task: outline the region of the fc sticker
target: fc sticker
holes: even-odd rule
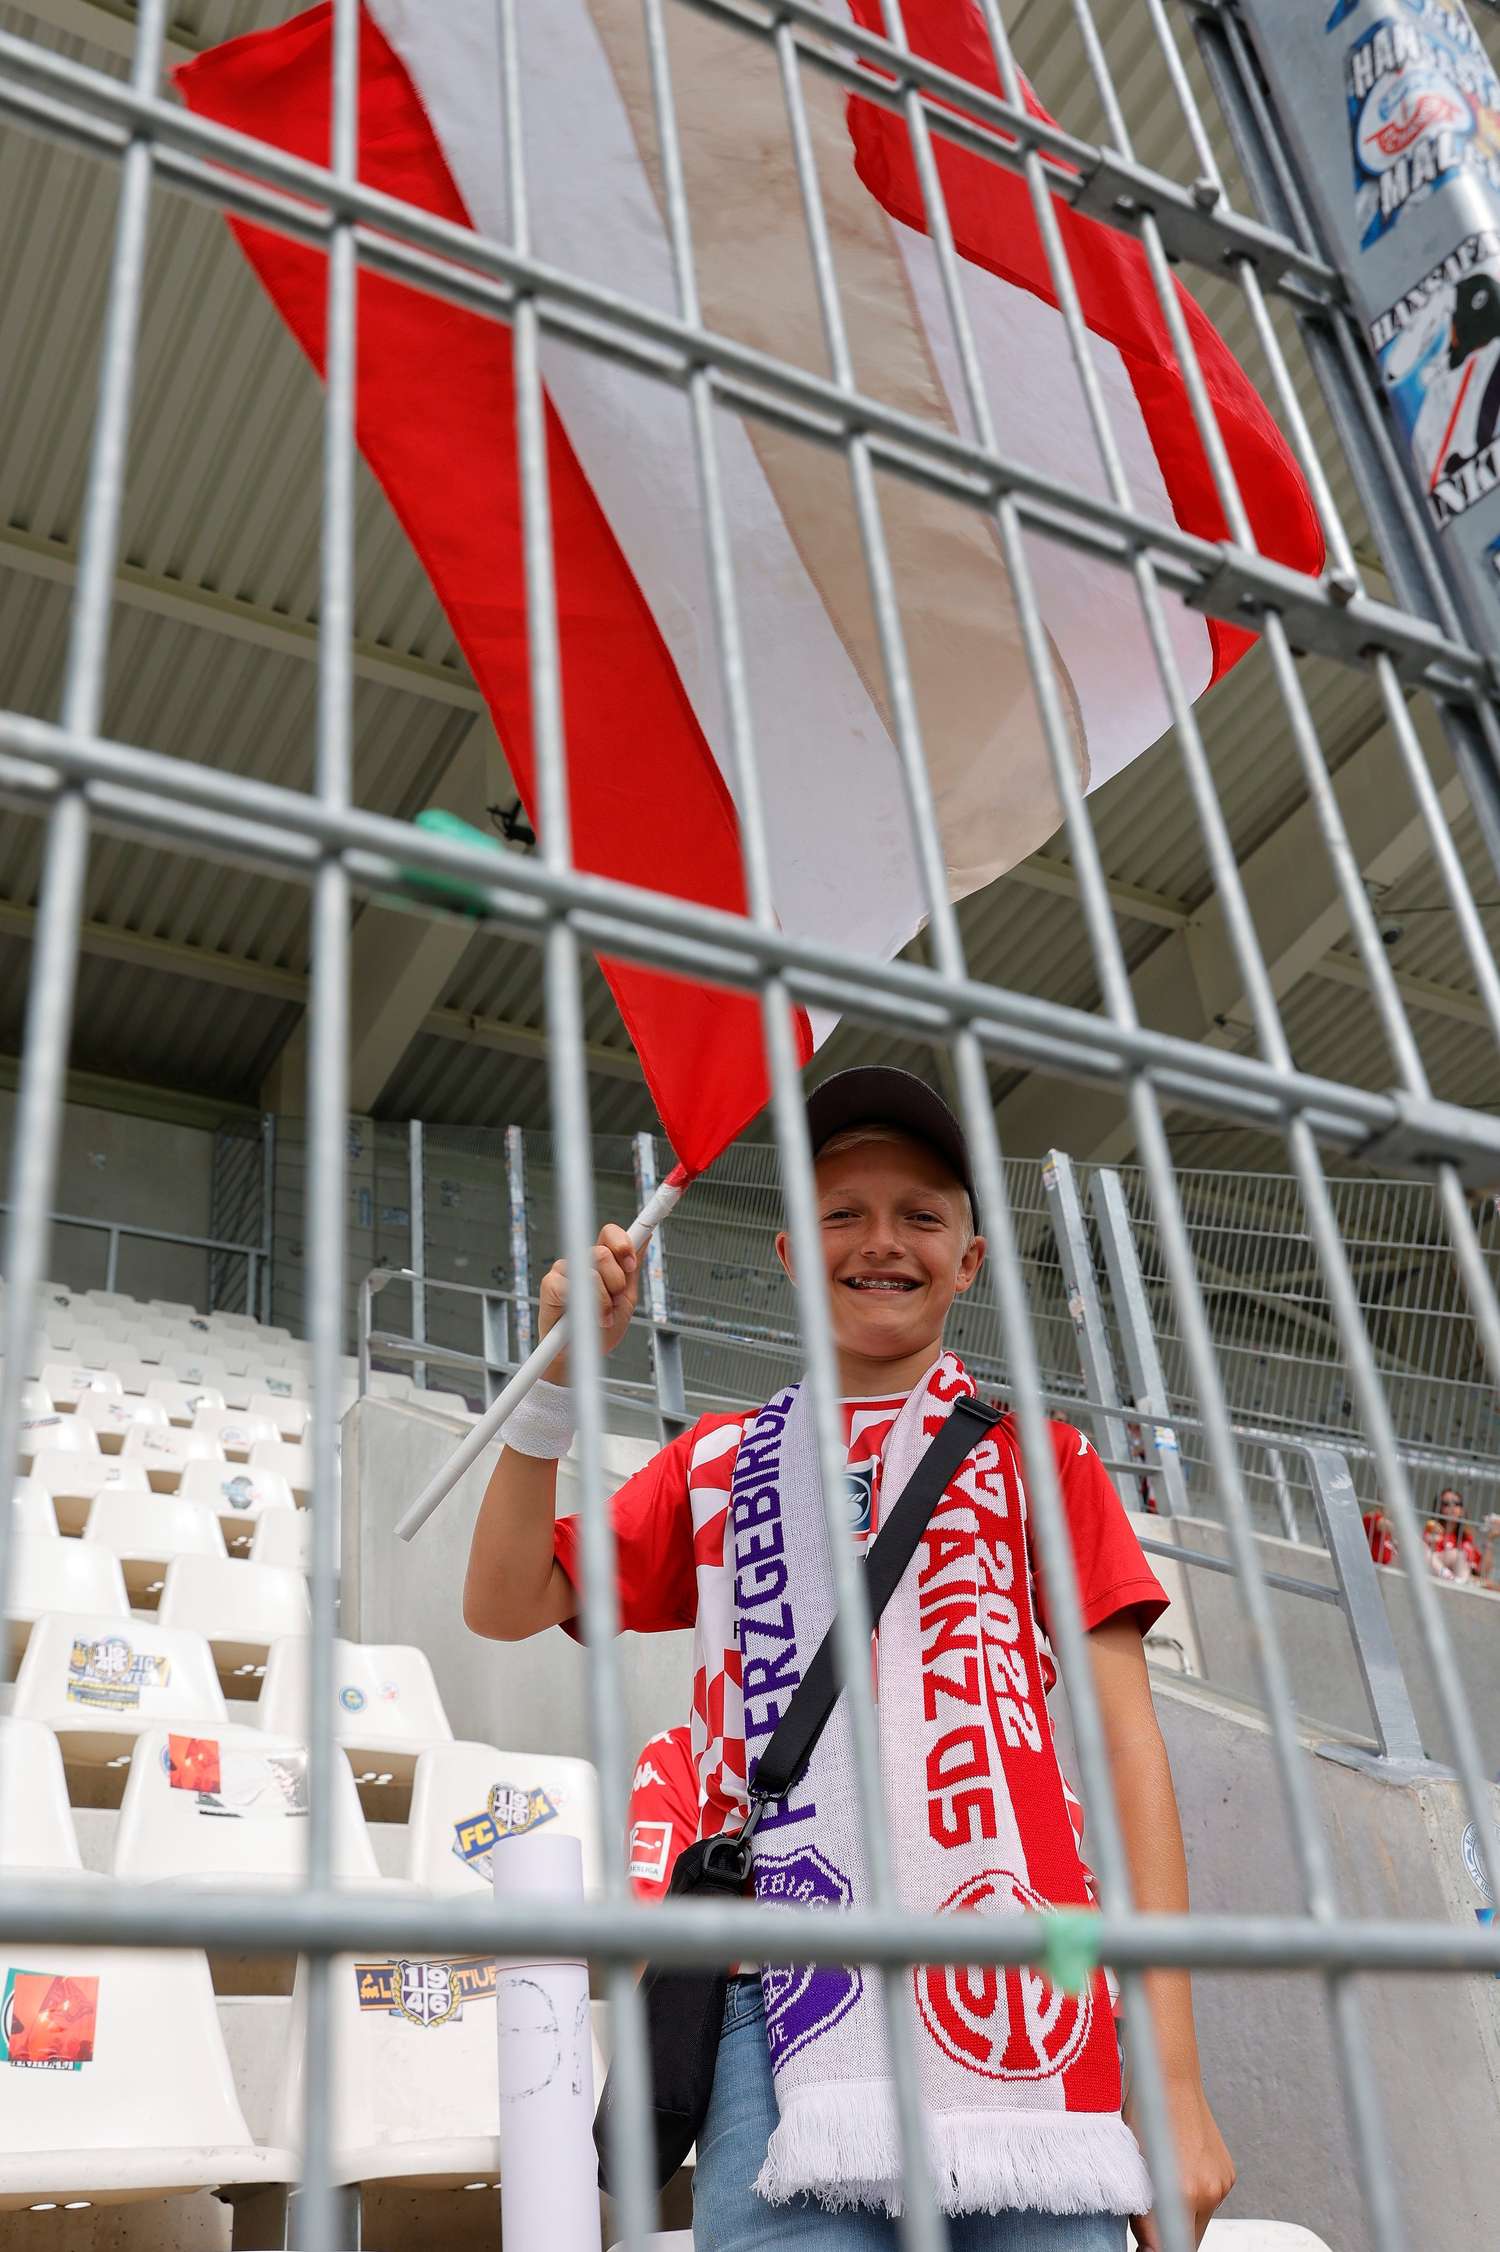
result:
[[[486,1881],[493,1880],[493,1849],[503,1839],[528,1833],[558,1816],[559,1806],[544,1789],[503,1783],[491,1787],[486,1808],[455,1822],[452,1852]]]
[[[464,2005],[493,1998],[496,1984],[495,1958],[449,1958],[445,1959],[399,1959],[355,1964],[359,2010],[397,2016],[425,2029],[460,2021]]]

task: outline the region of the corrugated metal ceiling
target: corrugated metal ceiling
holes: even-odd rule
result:
[[[318,385],[212,213],[167,193],[155,198],[123,555],[133,586],[116,615],[106,728],[124,740],[299,785],[311,775],[315,668],[275,634],[316,625],[320,426]],[[40,715],[56,713],[67,628],[67,566],[77,529],[115,202],[111,171],[26,133],[0,132],[0,362],[10,375],[0,449],[0,701]],[[378,487],[360,470],[358,636],[364,649],[420,668],[409,689],[366,678],[357,685],[356,788],[360,803],[405,817],[433,798],[474,714],[449,698],[469,685],[448,624]],[[248,1100],[298,1013],[284,995],[241,993],[151,966],[85,957],[73,1057],[78,1066]],[[93,853],[87,913],[105,929],[206,949],[286,973],[305,968],[305,898],[297,885],[106,836]],[[1093,797],[1090,808],[1108,876],[1193,910],[1210,891],[1205,857],[1170,739]],[[1237,852],[1253,852],[1305,795],[1266,664],[1254,653],[1200,707],[1200,720]],[[1012,877],[966,905],[962,919],[976,975],[1083,1006],[1098,1000],[1088,942],[1074,901]],[[381,1112],[474,1124],[543,1123],[547,1106],[543,1060],[419,1032],[384,1089]],[[1141,158],[1185,178],[1196,168],[1166,82],[1147,11],[1134,0],[1102,0],[1096,11]],[[1377,1086],[1390,1078],[1367,999],[1345,982],[1309,975],[1287,1002],[1299,1061]],[[474,937],[432,1005],[541,1032],[539,959],[530,946],[487,931]],[[1009,8],[1018,50],[1049,106],[1077,133],[1096,135],[1101,122],[1069,10],[1045,0]],[[1336,767],[1380,721],[1370,680],[1309,660],[1303,674],[1325,753]],[[1472,1023],[1423,1012],[1418,1031],[1439,1093],[1493,1106],[1500,1090]],[[1398,970],[1464,994],[1473,991],[1447,912],[1412,915],[1392,956]],[[283,0],[178,0],[172,28],[195,46],[282,18]],[[18,815],[0,831],[0,907],[34,902],[38,828]],[[1262,376],[1235,286],[1195,275],[1192,286],[1257,379]],[[643,1091],[626,1078],[593,1078],[597,1124],[621,1132],[650,1119]],[[1208,1162],[1278,1163],[1273,1142],[1216,1128],[1183,1147]],[[3,27],[115,70],[121,59],[12,7],[0,7]],[[621,1052],[626,1038],[602,981],[591,973],[585,995],[588,1040]],[[1353,533],[1366,536],[1318,398],[1305,403]],[[1393,907],[1442,907],[1435,874],[1423,861],[1391,889]],[[887,1033],[846,1026],[829,1061],[896,1052]],[[1162,928],[1121,908],[1120,931],[1133,964],[1163,940]],[[1471,881],[1482,898],[1500,893],[1470,821],[1459,832]],[[8,1006],[24,956],[13,918],[3,952]],[[229,604],[248,639],[229,638],[202,598]],[[1211,119],[1214,112],[1187,44],[1188,66]],[[1236,201],[1251,208],[1231,162],[1226,165]],[[1067,860],[1058,838],[1046,855],[1055,869]],[[997,1095],[1016,1077],[997,1068]]]

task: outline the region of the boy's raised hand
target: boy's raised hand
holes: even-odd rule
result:
[[[610,1222],[601,1229],[592,1255],[602,1351],[611,1353],[625,1335],[636,1306],[639,1286],[639,1262],[625,1229]],[[559,1320],[569,1304],[569,1286],[566,1262],[558,1259],[542,1278],[539,1296],[539,1336],[545,1336]],[[563,1386],[570,1381],[567,1352],[562,1353],[548,1372],[549,1380]]]

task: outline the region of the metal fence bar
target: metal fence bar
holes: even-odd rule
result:
[[[657,1228],[649,1238],[644,1252],[646,1297],[649,1310],[652,1366],[660,1433],[663,1443],[687,1429],[693,1420],[687,1412],[681,1335],[669,1317],[669,1300],[662,1231]],[[638,1206],[643,1209],[658,1184],[654,1140],[649,1130],[635,1136],[634,1151]]]
[[[1133,1227],[1117,1171],[1101,1167],[1092,1178],[1090,1196],[1120,1330],[1130,1386],[1137,1406],[1151,1419],[1170,1515],[1191,1514],[1191,1506],[1156,1339],[1154,1319],[1136,1251]]]
[[[1119,1403],[1113,1362],[1081,1200],[1071,1159],[1056,1149],[1047,1151],[1042,1176],[1078,1348],[1080,1366],[1087,1393],[1118,1411]],[[1129,1448],[1125,1425],[1118,1413],[1107,1412],[1094,1418],[1095,1440],[1100,1452],[1114,1460],[1128,1460]]]
[[[1425,1752],[1386,1610],[1348,1465],[1335,1449],[1311,1446],[1306,1451],[1314,1496],[1375,1729],[1380,1760],[1425,1764]]]
[[[524,1361],[532,1347],[532,1332],[529,1242],[526,1197],[526,1166],[523,1134],[518,1126],[506,1128],[505,1145],[506,1173],[509,1214],[509,1237],[517,1358]]]
[[[425,1178],[422,1123],[414,1119],[408,1124],[408,1222],[410,1267],[414,1277],[411,1295],[412,1336],[419,1342],[425,1341],[427,1330],[427,1305],[424,1278],[426,1265]],[[414,1363],[412,1374],[415,1383],[426,1384],[426,1372],[423,1363]]]

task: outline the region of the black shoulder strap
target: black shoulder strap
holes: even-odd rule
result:
[[[1002,1419],[1001,1411],[970,1395],[962,1395],[911,1475],[864,1559],[865,1582],[872,1625],[878,1621],[902,1578],[936,1506],[962,1461],[990,1428]],[[835,1631],[831,1626],[807,1667],[759,1761],[752,1782],[752,1830],[760,1802],[780,1799],[799,1782],[841,1692],[835,1647]]]

